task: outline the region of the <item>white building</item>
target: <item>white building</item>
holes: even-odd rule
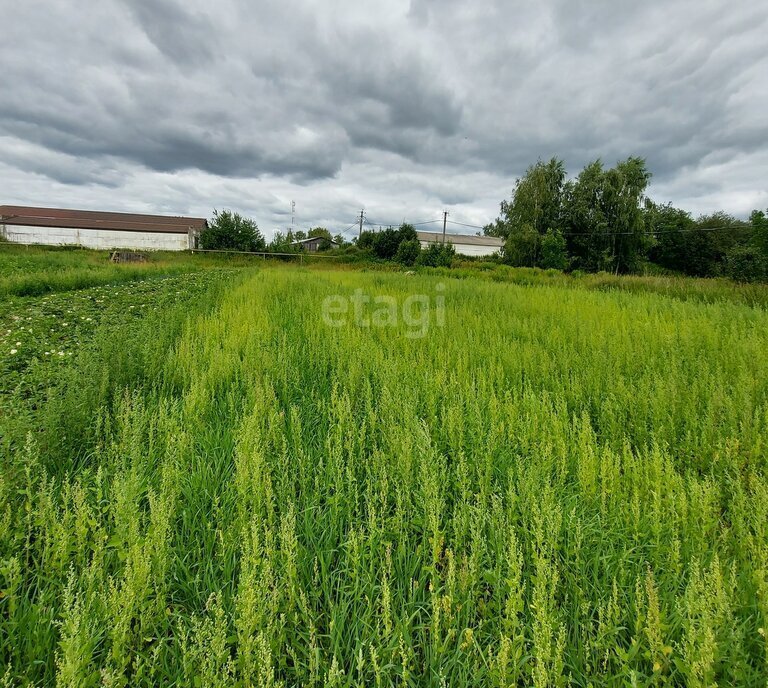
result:
[[[503,240],[499,238],[495,237],[480,235],[452,234],[446,233],[447,234],[420,231],[417,232],[420,243],[422,249],[427,248],[429,244],[446,242],[453,245],[457,254],[468,256],[490,256],[501,251],[503,244]]]
[[[74,245],[97,249],[109,249],[120,248],[138,250],[183,250],[195,247],[200,232],[206,225],[206,220],[202,218],[159,216],[121,213],[13,206],[0,206],[0,236],[9,241],[23,244]]]

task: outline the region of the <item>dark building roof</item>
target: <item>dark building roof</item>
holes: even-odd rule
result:
[[[206,226],[206,219],[200,218],[173,216],[161,216],[114,212],[101,212],[66,209],[13,206],[1,205],[0,210],[0,222],[17,225],[65,228],[96,229],[167,233],[187,233],[189,229],[200,230]]]
[[[504,244],[503,240],[496,237],[481,235],[455,234],[445,233],[445,239],[447,243],[458,244],[487,246],[492,247],[501,248]],[[440,243],[444,240],[442,233],[438,233],[419,231],[417,233],[419,240],[431,243]]]

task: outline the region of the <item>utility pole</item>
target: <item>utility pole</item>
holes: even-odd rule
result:
[[[295,209],[295,201],[291,201],[291,228],[292,230],[294,225]]]
[[[363,223],[364,217],[364,210],[361,210],[360,214],[359,223],[359,232],[358,239],[360,239],[362,232]]]
[[[442,239],[444,245],[446,242],[446,225],[447,221],[448,211],[444,211],[443,214],[443,234]]]

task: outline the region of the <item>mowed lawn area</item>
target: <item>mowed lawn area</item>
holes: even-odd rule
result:
[[[682,281],[672,296],[616,279],[602,288],[563,279],[496,279],[473,273],[387,271],[246,263],[189,266],[71,291],[9,292],[0,301],[0,674],[7,685],[469,686],[766,685],[768,671],[768,310],[757,300],[723,297],[688,298]]]

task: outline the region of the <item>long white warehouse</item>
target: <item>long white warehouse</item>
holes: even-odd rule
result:
[[[200,232],[206,225],[206,220],[201,218],[145,215],[124,213],[29,207],[0,205],[0,236],[11,242],[24,244],[75,245],[96,249],[183,250],[195,247]]]
[[[441,243],[444,241],[453,245],[457,254],[468,256],[489,256],[494,254],[500,252],[503,246],[503,240],[495,237],[480,235],[454,234],[446,233],[447,234],[420,231],[417,232],[421,247],[426,248],[433,243]]]

